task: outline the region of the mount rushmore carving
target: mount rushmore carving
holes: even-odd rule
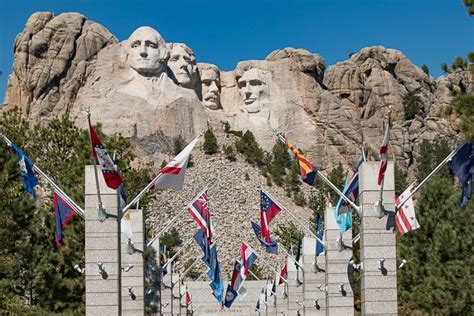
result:
[[[413,64],[399,51],[378,46],[365,48],[354,54],[347,60],[328,67],[321,56],[303,49],[285,48],[270,53],[265,60],[242,61],[231,71],[220,71],[216,65],[198,62],[199,58],[187,44],[165,41],[158,31],[150,27],[138,27],[128,39],[120,42],[104,27],[77,13],[65,13],[55,16],[46,12],[39,12],[32,15],[15,41],[13,70],[9,78],[3,109],[18,106],[30,121],[40,122],[53,116],[68,114],[81,128],[86,126],[85,112],[89,107],[94,121],[102,123],[104,133],[119,133],[134,140],[150,157],[157,157],[164,152],[172,139],[180,135],[188,140],[209,127],[221,134],[223,122],[228,122],[234,130],[251,130],[263,148],[270,150],[275,142],[275,131],[283,132],[323,169],[338,163],[353,164],[357,158],[360,147],[376,150],[381,140],[383,121],[390,105],[393,109],[393,130],[391,138],[391,153],[404,167],[409,168],[416,158],[419,139],[436,139],[449,136],[450,141],[457,135],[457,121],[435,116],[450,100],[449,87],[472,89],[472,79],[466,74],[454,74],[434,80]],[[416,91],[423,101],[422,113],[413,120],[404,121],[402,96],[409,91]]]

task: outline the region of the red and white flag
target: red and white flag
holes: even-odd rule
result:
[[[214,230],[213,226],[211,222],[211,216],[209,208],[209,198],[207,195],[207,190],[203,192],[203,193],[196,197],[187,210],[196,222],[207,238],[208,242],[211,242],[212,238],[214,234]]]
[[[186,305],[189,306],[191,302],[191,297],[187,287],[186,285],[186,293],[185,297],[186,301]]]
[[[156,175],[160,175],[157,179],[154,184],[154,188],[167,188],[172,189],[177,191],[182,190],[186,171],[190,154],[197,143],[200,136],[199,136],[190,143],[172,160],[162,169]]]
[[[382,182],[387,168],[388,158],[388,147],[389,139],[390,119],[387,125],[382,145],[380,148],[379,152],[380,158],[380,162],[378,178],[378,185],[381,185]]]
[[[416,229],[420,227],[420,226],[416,218],[414,205],[412,197],[406,199],[411,193],[412,186],[410,186],[398,197],[395,200],[395,204],[398,211],[397,212],[395,218],[395,223],[399,231],[402,235],[408,232]]]
[[[93,157],[98,162],[100,166],[106,183],[109,188],[116,190],[123,182],[123,181],[114,163],[107,152],[91,123],[90,118],[88,120]]]
[[[287,278],[288,276],[287,261],[287,257],[285,257],[285,261],[281,271],[280,273],[279,280],[278,284],[282,284]]]

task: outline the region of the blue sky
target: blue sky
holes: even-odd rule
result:
[[[121,40],[126,39],[133,30],[142,25],[148,25],[157,29],[168,42],[185,42],[195,51],[198,61],[214,63],[224,70],[232,70],[239,60],[262,59],[275,49],[286,47],[304,48],[322,55],[328,65],[347,59],[349,54],[367,46],[380,45],[401,50],[415,65],[427,64],[432,75],[436,77],[441,74],[440,63],[451,62],[457,54],[465,57],[468,51],[474,51],[474,17],[469,18],[461,0],[315,0],[311,1],[281,0],[243,0],[199,1],[183,0],[179,1],[139,0],[132,1],[92,0],[3,0],[0,4],[0,70],[3,74],[0,78],[0,102],[3,101],[7,78],[11,70],[13,55],[12,45],[16,35],[20,32],[29,16],[35,11],[52,11],[56,15],[65,12],[76,11],[103,25]]]

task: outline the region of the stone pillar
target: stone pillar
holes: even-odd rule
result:
[[[303,279],[303,275],[302,271],[297,271],[296,265],[294,261],[289,256],[287,260],[288,274],[288,315],[297,315],[298,310],[302,316],[304,313],[304,304]],[[301,257],[299,263],[302,264]]]
[[[353,292],[351,287],[352,279],[352,270],[348,263],[351,259],[352,255],[352,231],[350,228],[343,236],[344,247],[341,252],[337,245],[337,240],[340,235],[340,230],[335,218],[334,212],[334,208],[327,208],[324,219],[325,225],[326,255],[326,262],[325,266],[326,276],[326,284],[321,284],[322,287],[327,286],[326,299],[326,314],[331,316],[336,315],[354,315],[354,303]],[[339,287],[342,283],[343,290]]]
[[[317,285],[324,285],[326,281],[325,278],[325,255],[323,252],[316,258],[316,238],[305,236],[303,240],[303,252],[304,280],[303,286],[304,288],[304,295],[305,315],[324,315],[326,307],[326,293],[321,291],[317,287]]]
[[[97,218],[97,204],[98,200],[96,188],[96,183],[93,166],[85,166],[85,259],[86,313],[88,316],[119,315],[119,281],[118,226],[116,218],[108,218],[101,223]],[[99,182],[102,201],[108,213],[117,215],[118,198],[117,191],[107,187],[101,174],[99,174]],[[98,265],[99,262],[103,263],[104,272],[101,276]]]
[[[380,219],[376,217],[373,210],[374,204],[379,198],[380,188],[377,184],[379,162],[365,162],[360,169],[360,192],[359,199],[363,214],[360,229],[360,255],[363,269],[361,276],[361,298],[363,315],[397,314],[397,286],[396,245],[395,234],[393,233],[395,188],[394,181],[394,164],[389,161],[385,176],[384,185],[383,204],[389,214]],[[380,258],[384,260],[382,269],[380,269],[379,262]]]
[[[137,316],[144,315],[145,306],[144,295],[144,260],[141,252],[135,252],[131,254],[128,251],[128,238],[123,233],[121,246],[122,256],[122,307],[123,315]],[[135,249],[144,250],[144,218],[142,210],[134,210],[130,209],[129,211],[132,229],[132,241]],[[132,287],[133,296],[129,293],[129,287]]]

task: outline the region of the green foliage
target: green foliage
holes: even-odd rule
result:
[[[226,121],[223,125],[224,125],[224,131],[226,134],[230,134],[229,133],[231,129],[231,128],[230,124]]]
[[[235,146],[237,151],[245,156],[247,162],[253,165],[259,166],[259,167],[263,165],[264,155],[264,151],[260,147],[256,141],[254,136],[252,132],[246,131],[242,137],[236,141]]]
[[[256,263],[254,263],[249,270],[259,279],[264,279],[264,269],[263,269]],[[247,280],[257,280],[250,272],[246,279]]]
[[[191,266],[195,261],[196,260],[195,258],[190,258],[185,262],[184,267],[184,271],[186,271],[190,266],[191,268],[186,274],[186,277],[193,279],[196,279],[201,274],[196,268],[197,265],[196,264],[192,267]],[[199,259],[197,259],[197,260],[201,260]]]
[[[459,115],[461,120],[461,126],[460,124],[461,131],[464,137],[467,141],[474,142],[474,93],[454,93],[454,98],[451,104],[451,106],[446,109],[446,114],[450,114],[453,112]]]
[[[244,178],[247,182],[248,181],[250,180],[249,174],[246,172],[245,171]]]
[[[291,159],[286,146],[279,141],[277,141],[273,147],[271,153],[266,157],[265,162],[266,168],[272,179],[278,186],[282,186],[284,183],[284,178],[286,174],[286,168],[290,167],[291,163]]]
[[[424,139],[420,145],[420,153],[418,158],[417,156],[417,181],[422,181],[451,151],[446,140],[431,142]],[[451,176],[448,167],[445,165],[437,174],[443,177],[451,178]]]
[[[289,222],[285,224],[278,224],[276,229],[275,231],[276,237],[277,235],[279,239],[279,243],[281,243],[286,249],[290,249],[291,246],[295,247],[298,241],[304,237],[304,233],[292,222]]]
[[[236,157],[235,152],[232,145],[223,145],[223,152],[227,160],[228,159],[230,161],[236,161]]]
[[[49,315],[60,313],[65,314],[84,314],[84,278],[72,268],[76,263],[83,267],[84,247],[84,221],[77,216],[73,217],[64,233],[63,247],[57,251],[54,239],[54,214],[51,187],[39,176],[43,196],[35,201],[25,192],[21,181],[16,154],[1,141],[0,172],[0,220],[0,239],[2,243],[0,250],[0,314]],[[83,207],[84,195],[84,166],[91,163],[91,151],[88,132],[79,130],[67,118],[56,118],[43,125],[31,126],[16,110],[4,111],[0,120],[1,131],[17,145],[76,202]],[[128,193],[138,192],[149,177],[144,169],[137,173],[128,166],[133,157],[130,144],[121,137],[105,138],[97,127],[98,132],[110,153],[116,151],[118,158],[116,162],[121,169],[126,182]]]
[[[174,139],[173,144],[173,152],[172,152],[174,156],[178,155],[184,148],[186,145],[184,138],[180,135]]]
[[[177,251],[177,247],[181,245],[182,244],[182,240],[177,229],[174,226],[173,228],[164,234],[160,238],[160,246],[166,246],[166,256],[167,258],[171,258],[176,252]]]
[[[430,315],[474,315],[474,305],[472,300],[474,292],[472,271],[474,264],[474,255],[472,251],[472,246],[474,234],[472,228],[474,224],[474,203],[469,203],[464,210],[459,207],[459,193],[453,189],[452,181],[447,177],[436,176],[422,188],[420,197],[416,202],[416,212],[421,228],[411,232],[400,238],[398,245],[399,259],[407,259],[408,263],[404,270],[399,270],[398,276],[400,288],[401,312],[405,314]]]
[[[211,129],[208,129],[204,134],[204,140],[203,149],[206,154],[211,155],[217,153],[219,148],[216,136],[214,134]]]
[[[463,0],[464,5],[467,7],[467,12],[469,16],[470,16],[474,15],[474,1],[472,0]],[[472,60],[471,61],[472,63]]]
[[[293,200],[296,205],[302,207],[306,206],[307,202],[305,197],[303,193],[301,192],[294,192],[293,196]]]
[[[421,68],[424,72],[426,74],[429,76],[429,67],[425,64],[424,63],[421,67]]]
[[[406,179],[407,176],[405,172],[404,172],[399,168],[398,164],[395,164],[394,172],[395,180],[395,195],[398,196],[406,189],[408,185]]]
[[[404,108],[404,114],[405,120],[409,120],[414,119],[416,115],[420,114],[420,112],[422,108],[422,101],[420,97],[419,96],[417,91],[409,91],[402,97],[402,101]]]
[[[339,190],[343,190],[342,189],[344,185],[344,181],[346,174],[346,173],[341,163],[340,162],[337,166],[330,171],[327,177]],[[317,183],[317,187],[323,192],[328,192],[333,199],[339,195],[325,183],[321,181]]]
[[[314,193],[312,194],[309,199],[308,204],[309,208],[312,210],[312,214],[310,219],[312,230],[315,231],[316,225],[316,216],[318,213],[321,217],[321,219],[324,219],[324,217],[326,206],[326,197],[325,197],[323,192],[319,191],[320,192]]]
[[[441,64],[441,68],[443,72],[448,73],[458,72],[462,71],[466,71],[468,70],[474,73],[474,52],[469,52],[467,56],[467,59],[463,59],[461,56],[457,56],[451,64],[451,66],[449,66],[445,63]]]

